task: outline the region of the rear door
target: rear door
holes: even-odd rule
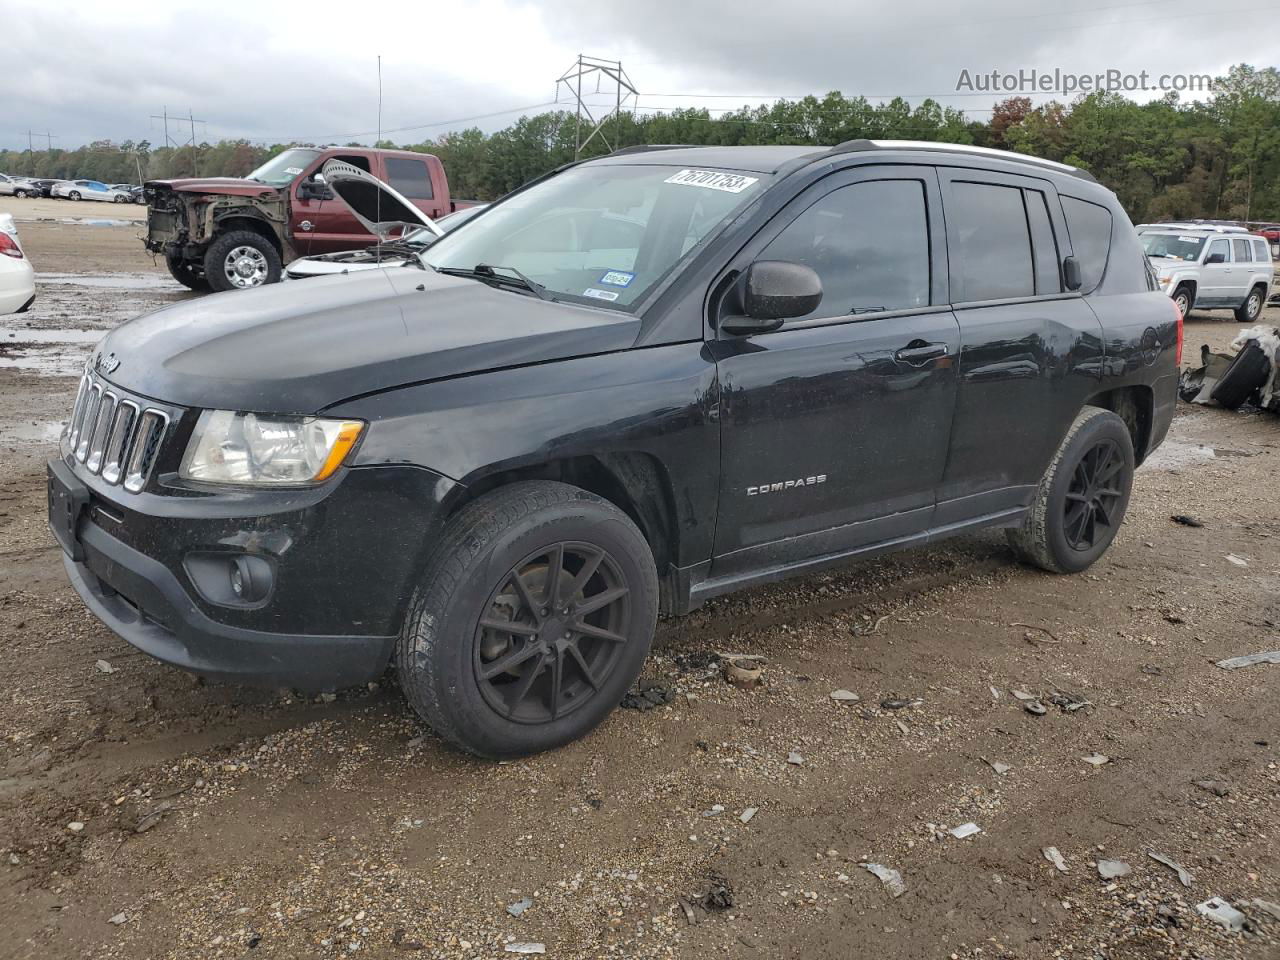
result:
[[[803,191],[731,262],[721,286],[756,260],[784,260],[810,265],[823,280],[824,300],[810,316],[787,321],[779,330],[748,336],[719,335],[714,342],[721,388],[721,484],[712,577],[733,577],[849,553],[872,544],[922,537],[933,515],[935,491],[944,471],[956,387],[955,362],[960,336],[945,294],[945,252],[936,172],[930,166],[861,167],[836,173]]]
[[[412,201],[417,208],[430,218],[434,219],[448,212],[436,199],[429,162],[424,158],[383,155],[384,174],[380,174],[381,179],[406,198]]]
[[[1078,251],[1086,286],[1078,293],[1063,290],[1061,262],[1074,251],[1060,199],[1050,181],[987,171],[940,167],[946,215],[952,300],[960,330],[957,398],[947,466],[939,494],[936,526],[943,528],[1015,513],[1029,503],[1037,483],[1083,402],[1100,379],[1103,350],[1100,322],[1082,296],[1100,283],[1106,266],[1111,226],[1107,209],[1090,203],[1077,211],[1079,233],[1099,237],[1087,258]]]

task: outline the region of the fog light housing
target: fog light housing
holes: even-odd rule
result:
[[[217,605],[233,607],[255,607],[267,602],[274,586],[275,568],[273,559],[257,555],[203,552],[189,553],[184,560],[184,567],[192,584],[203,599]]]

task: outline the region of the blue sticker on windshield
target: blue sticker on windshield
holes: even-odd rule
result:
[[[619,270],[609,270],[598,281],[599,283],[612,285],[622,287],[628,287],[636,274]]]

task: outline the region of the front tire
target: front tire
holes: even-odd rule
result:
[[[279,281],[282,268],[280,256],[271,242],[261,235],[251,230],[238,230],[229,232],[215,238],[206,251],[204,261],[204,275],[213,291],[222,291],[252,288]]]
[[[68,193],[68,199],[75,201],[79,201],[81,198],[81,194],[77,191],[72,191]]]
[[[1185,318],[1192,306],[1192,296],[1190,288],[1186,286],[1180,286],[1175,291],[1172,297],[1175,304],[1184,318]]]
[[[1264,290],[1260,285],[1251,289],[1248,296],[1242,305],[1234,310],[1235,319],[1241,324],[1252,324],[1256,322],[1262,311],[1264,298]]]
[[[1125,422],[1113,412],[1088,405],[1078,414],[1038,487],[1032,506],[1020,528],[1006,531],[1010,545],[1021,560],[1053,573],[1077,573],[1089,567],[1108,549],[1124,518],[1132,487],[1135,462],[1132,440]]]
[[[586,735],[615,708],[639,675],[656,626],[658,588],[653,556],[641,532],[622,510],[600,497],[562,482],[536,481],[506,486],[464,507],[446,527],[414,593],[397,648],[397,666],[402,689],[413,708],[447,743],[491,760],[523,756],[558,747]]]

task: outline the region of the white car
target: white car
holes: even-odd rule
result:
[[[34,269],[24,253],[19,241],[13,215],[0,212],[0,315],[26,311],[35,299]]]
[[[1273,273],[1272,258],[1265,238],[1233,225],[1176,222],[1139,225],[1136,229],[1156,276],[1159,288],[1172,298],[1183,316],[1192,309],[1232,309],[1238,322],[1255,324],[1269,295]]]
[[[0,174],[0,195],[14,196],[20,185],[24,187],[27,185],[18,179],[4,174]]]
[[[63,181],[56,184],[51,188],[51,196],[75,200],[93,200],[120,203],[127,203],[131,201],[131,196],[124,191],[116,190],[101,182],[82,179]]]

